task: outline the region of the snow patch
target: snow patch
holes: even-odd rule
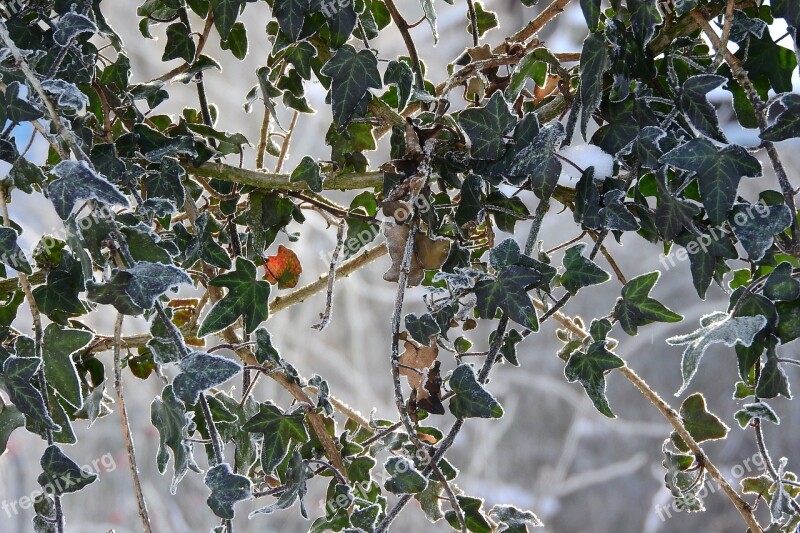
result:
[[[593,166],[595,172],[594,177],[598,180],[603,180],[613,175],[614,165],[614,158],[597,146],[589,144],[572,145],[562,148],[557,154],[569,161],[561,160],[562,166],[562,171],[558,181],[559,185],[567,187],[574,188],[581,176],[581,173],[576,166],[583,170]]]

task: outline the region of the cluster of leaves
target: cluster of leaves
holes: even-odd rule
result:
[[[685,346],[681,368],[686,391],[707,347],[720,343],[735,349],[741,381],[734,385],[741,427],[780,422],[768,399],[791,395],[779,348],[800,338],[800,246],[793,191],[762,189],[756,201],[738,195],[740,179],[762,176],[762,165],[749,149],[728,142],[708,93],[726,90],[742,128],[759,128],[764,145],[800,136],[800,98],[790,90],[796,55],[769,36],[774,17],[784,17],[796,39],[800,12],[790,0],[738,3],[725,36],[740,46],[735,59],[722,64],[692,23],[696,15],[708,21],[724,11],[720,1],[687,0],[664,12],[654,0],[615,0],[604,10],[599,0],[580,0],[588,31],[577,63],[520,34],[496,48],[475,44],[453,61],[444,84],[433,86],[392,0],[353,1],[266,0],[273,17],[265,30],[272,49],[244,103],[246,111],[262,110],[266,119],[258,152],[284,159],[286,146],[274,145],[284,111],[312,113],[304,88],[313,81],[325,87],[334,120],[325,135],[331,158],[322,163],[309,156],[271,187],[222,165],[224,156],[239,155],[251,144],[243,135],[218,129],[218,109],[205,100],[204,75],[222,67],[202,50],[212,36],[239,61],[247,55],[250,38],[243,14],[250,0],[146,0],[137,10],[142,38],[151,39],[154,25],[166,26],[163,61],[179,61],[178,67],[149,82],[132,83],[131,63],[119,37],[103,17],[100,2],[32,1],[0,28],[1,121],[0,158],[12,167],[1,183],[3,204],[22,194],[44,193],[65,225],[62,239],[45,234],[29,258],[18,242],[25,227],[7,219],[0,229],[0,383],[10,401],[0,412],[0,452],[13,431],[22,427],[47,441],[39,484],[57,488],[36,501],[35,531],[62,531],[59,498],[94,481],[58,445],[75,443],[74,421],[93,422],[111,412],[112,400],[105,392],[107,367],[96,355],[115,344],[87,324],[87,314],[110,305],[121,315],[142,316],[150,323],[150,337],[121,360],[137,379],[166,373],[173,377],[151,404],[151,419],[159,434],[158,470],[163,473],[172,461],[172,493],[188,471],[202,472],[192,442],[206,441],[208,506],[227,530],[239,500],[273,498],[250,518],[298,506],[304,518],[309,479],[330,475],[325,516],[315,517],[311,531],[385,531],[393,518],[387,493],[418,500],[430,521],[445,520],[457,530],[519,532],[540,524],[533,513],[502,505],[484,511],[482,500],[454,492],[458,470],[441,456],[452,442],[432,421],[448,412],[458,420],[503,417],[503,408],[486,385],[494,362],[522,365],[516,347],[575,296],[613,278],[595,260],[607,236],[635,235],[667,253],[673,247],[688,256],[694,290],[703,299],[713,281],[731,291],[729,308],[701,318],[699,330],[666,341]],[[406,286],[423,285],[429,292],[427,313],[395,317],[396,370],[410,388],[408,400],[399,399],[401,427],[390,420],[335,420],[327,382],[317,374],[307,381],[280,355],[264,325],[275,292],[296,287],[303,267],[290,247],[273,245],[281,234],[293,242],[300,239],[301,205],[311,205],[340,219],[347,231],[344,258],[355,256],[376,237],[380,213],[386,218],[383,233],[392,263],[383,279],[398,286],[400,303]],[[579,319],[560,332],[565,379],[580,383],[599,412],[614,417],[605,393],[606,374],[625,365],[610,334],[616,326],[630,337],[653,322],[676,323],[684,318],[650,296],[660,275],[652,271],[627,280],[615,271],[623,286],[606,317],[593,320],[586,335]],[[682,507],[699,511],[706,466],[689,443],[725,438],[728,430],[696,392],[685,399],[678,414],[686,433],[674,433],[664,444],[666,483]],[[743,489],[769,501],[773,530],[791,531],[800,519],[793,475],[782,462],[773,475],[745,480]],[[557,151],[574,142],[589,142],[615,158],[614,175],[599,181],[590,165],[573,189],[557,185],[565,162]],[[556,200],[572,210],[577,230],[595,239],[591,249],[577,241],[549,254],[535,246],[542,217]],[[302,401],[290,408],[253,398],[250,373],[256,364]],[[159,111],[174,83],[197,83],[200,105],[173,116]],[[378,136],[391,131],[391,159],[380,166],[380,186],[359,186]],[[478,320],[499,320],[480,371],[467,362]],[[45,163],[34,165],[15,138],[27,122],[51,144]],[[407,38],[409,56],[384,58],[369,44],[382,31],[399,31]],[[362,190],[345,210],[317,195],[335,181]],[[31,337],[14,327],[24,298],[46,327]],[[475,42],[498,23],[495,15],[476,2],[470,26]],[[211,352],[215,334],[249,365]],[[534,225],[524,251],[514,237],[520,220]],[[233,398],[223,386],[240,375],[246,384],[242,400]],[[425,16],[438,40],[434,3],[422,0]],[[171,288],[196,288],[189,299],[171,297]],[[767,125],[764,104],[771,90],[774,122]],[[206,23],[199,38],[191,24],[197,17]],[[448,113],[460,90],[465,100]],[[223,448],[235,450],[226,463]],[[442,512],[445,497],[454,510]]]

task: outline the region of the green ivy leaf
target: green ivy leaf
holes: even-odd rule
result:
[[[760,137],[764,140],[774,142],[779,142],[796,137],[800,137],[800,95],[793,93],[789,93],[782,96],[778,101],[783,108],[783,110],[776,118],[774,123],[761,133]]]
[[[565,268],[565,272],[561,275],[561,282],[565,289],[571,294],[576,294],[578,290],[584,287],[604,283],[610,279],[610,275],[591,260],[582,255],[586,244],[581,243],[566,249],[563,259],[563,264]]]
[[[386,480],[383,487],[388,491],[394,494],[416,494],[425,490],[428,482],[426,478],[414,468],[413,464],[404,458],[400,457],[390,457],[384,465],[391,477]]]
[[[784,231],[792,222],[791,210],[784,204],[770,206],[754,204],[736,204],[730,213],[729,221],[734,234],[742,245],[751,260],[756,262],[761,260],[773,244],[774,236]]]
[[[175,22],[167,27],[166,33],[167,39],[164,52],[162,56],[162,61],[168,61],[174,59],[182,59],[188,63],[193,61],[195,53],[195,45],[193,37],[189,29],[181,22]]]
[[[475,285],[475,292],[477,299],[476,309],[481,318],[494,318],[498,308],[516,322],[535,331],[538,331],[538,320],[535,309],[527,291],[543,282],[545,278],[540,272],[533,268],[517,265],[511,265],[503,268],[495,280],[480,280]]]
[[[0,182],[8,183],[9,180],[15,187],[28,194],[33,193],[33,185],[39,186],[45,182],[45,176],[40,167],[24,158],[20,156],[14,163],[6,178],[0,179]]]
[[[305,41],[303,41],[286,49],[284,53],[284,58],[289,64],[293,65],[295,69],[302,78],[306,80],[311,80],[311,70],[312,60],[317,56],[317,52],[313,45]]]
[[[122,193],[113,185],[90,168],[86,162],[66,160],[57,164],[50,172],[58,178],[49,183],[46,190],[48,196],[62,220],[66,220],[77,202],[88,200],[95,200],[106,204],[128,206],[128,201]]]
[[[281,30],[292,42],[297,41],[301,32],[306,14],[310,13],[311,5],[310,0],[275,0],[273,7],[273,15],[277,20]]]
[[[492,96],[487,104],[483,107],[466,109],[459,114],[458,123],[468,136],[471,142],[471,154],[474,159],[482,159],[495,160],[502,156],[506,145],[503,137],[516,125],[516,118],[512,114],[502,92],[497,90]]]
[[[534,513],[530,511],[523,511],[511,505],[495,505],[489,512],[489,517],[506,527],[498,530],[504,533],[528,533],[528,527],[542,527],[544,525]]]
[[[718,225],[725,221],[735,201],[739,182],[742,177],[756,177],[761,175],[761,164],[741,146],[729,145],[719,151],[708,139],[693,139],[667,153],[659,160],[663,163],[696,174],[703,204],[713,225]]]
[[[209,0],[213,15],[214,24],[222,40],[227,39],[232,29],[242,7],[245,3],[245,0]]]
[[[775,398],[780,394],[789,399],[792,397],[787,377],[780,365],[775,350],[774,342],[770,342],[767,352],[766,362],[761,370],[761,373],[755,391],[756,396],[763,398]]]
[[[497,15],[494,11],[486,11],[481,3],[476,1],[474,5],[478,34],[479,37],[483,37],[488,31],[499,26]],[[471,33],[471,24],[468,16],[468,24],[466,28],[468,33]]]
[[[39,484],[53,494],[58,496],[79,491],[97,479],[97,474],[84,470],[76,463],[65,455],[57,445],[50,445],[46,449],[41,459],[41,466],[44,472],[36,479]]]
[[[5,103],[5,112],[9,119],[17,123],[21,123],[36,120],[43,116],[43,112],[38,108],[32,104],[26,99],[19,96],[21,86],[19,82],[14,81],[8,84],[4,95]]]
[[[249,477],[232,473],[230,465],[226,463],[222,463],[211,468],[205,476],[204,483],[211,489],[211,493],[207,500],[208,505],[216,516],[225,519],[234,519],[234,505],[239,501],[253,499],[251,490],[252,486]]]
[[[597,32],[601,10],[601,0],[580,0],[580,6],[590,32]]]
[[[591,344],[586,352],[580,351],[573,352],[568,361],[564,371],[566,377],[570,382],[579,381],[597,410],[609,418],[616,418],[608,404],[605,394],[606,387],[605,374],[612,369],[624,366],[624,361],[605,348],[606,340],[601,340]]]
[[[343,131],[356,113],[361,114],[365,105],[370,98],[369,88],[380,89],[382,85],[375,54],[369,50],[356,51],[351,45],[343,45],[321,69],[322,74],[331,78],[331,86],[330,93],[334,120],[339,131]]]
[[[160,397],[155,398],[151,404],[151,423],[159,431],[159,448],[156,460],[158,471],[163,475],[170,455],[168,450],[172,450],[173,466],[173,476],[169,492],[174,495],[177,489],[177,485],[191,468],[194,472],[201,472],[194,460],[191,444],[187,441],[194,426],[184,404],[176,398],[173,389],[173,385],[167,385],[163,390]]]
[[[305,156],[291,174],[290,182],[295,182],[302,181],[306,183],[311,191],[318,193],[322,191],[323,179],[320,172],[320,168],[317,162],[310,156]]]
[[[179,366],[181,373],[174,378],[173,385],[175,396],[189,405],[195,404],[201,393],[208,389],[222,384],[237,375],[242,369],[240,364],[227,358],[197,351],[191,353],[180,361]]]
[[[625,332],[632,336],[637,334],[638,327],[654,322],[679,322],[684,316],[675,313],[656,300],[648,296],[659,278],[660,272],[656,271],[651,273],[636,277],[627,282],[622,289],[622,297],[617,303],[614,309],[613,316],[618,321]]]
[[[624,191],[616,189],[605,192],[604,199],[604,206],[599,213],[604,228],[613,231],[635,231],[639,229],[640,225],[630,211],[623,202],[626,195]]]
[[[492,395],[484,389],[477,380],[471,365],[461,364],[453,372],[449,381],[450,388],[455,392],[455,396],[450,400],[449,407],[451,413],[458,418],[501,418],[504,412],[502,407]]]
[[[221,43],[221,47],[224,49],[229,49],[235,58],[241,61],[244,60],[247,55],[248,49],[248,39],[245,25],[240,21],[234,24],[226,40]]]
[[[5,405],[0,410],[0,455],[5,453],[10,436],[13,432],[16,429],[24,426],[25,418],[22,412],[12,405]]]
[[[473,533],[492,533],[492,528],[482,511],[483,499],[458,495],[456,497],[458,504],[462,511],[467,528],[467,530]],[[450,525],[456,530],[460,529],[459,523],[457,518],[455,512],[451,510],[445,513],[445,518]]]
[[[706,97],[708,93],[724,84],[728,80],[724,77],[712,74],[700,74],[688,78],[684,83],[680,97],[680,107],[685,115],[700,132],[722,143],[726,143],[727,139],[720,128],[716,110]]]
[[[748,40],[746,55],[744,48],[740,48],[734,55],[742,61],[742,66],[747,72],[751,80],[764,77],[768,79],[776,94],[793,92],[792,75],[798,64],[794,51],[774,42],[770,32],[766,32],[762,38],[752,37]]]
[[[4,264],[14,269],[29,275],[33,272],[24,253],[17,243],[17,233],[12,227],[0,227],[0,263]]]
[[[762,315],[733,317],[724,312],[717,311],[700,318],[700,328],[689,334],[670,337],[666,340],[667,344],[674,346],[686,345],[682,358],[682,369],[683,383],[676,395],[682,394],[697,371],[703,355],[708,347],[713,344],[722,343],[730,348],[738,344],[750,347],[756,335],[767,325],[767,319]]]
[[[753,419],[763,420],[767,420],[778,425],[780,424],[780,419],[773,409],[765,402],[754,403],[744,404],[741,409],[734,414],[734,417],[743,429],[747,427]]]
[[[414,74],[410,66],[404,61],[392,60],[389,63],[384,74],[384,83],[388,85],[392,84],[396,85],[398,94],[398,110],[403,110],[407,105],[411,96],[414,79]]]
[[[48,413],[44,400],[40,391],[32,386],[30,382],[40,365],[42,360],[32,357],[17,357],[13,356],[7,358],[3,364],[2,380],[0,381],[8,394],[11,401],[27,418],[46,429],[57,431],[61,429],[59,425],[55,423]]]
[[[601,34],[591,32],[584,41],[580,61],[580,80],[581,131],[585,140],[589,122],[593,113],[599,106],[602,98],[603,86],[603,76],[609,66],[609,58],[606,40]]]
[[[796,29],[800,27],[800,5],[799,5],[791,0],[771,0],[771,12],[774,17],[780,17],[785,19],[788,26]]]
[[[685,399],[680,408],[679,414],[687,431],[697,443],[713,440],[724,439],[727,435],[729,428],[716,416],[707,410],[705,399],[701,393],[695,393]]]
[[[220,275],[210,281],[210,285],[229,288],[227,294],[213,306],[205,318],[198,332],[199,337],[218,331],[232,324],[242,315],[245,331],[251,334],[268,316],[268,300],[270,292],[270,285],[268,281],[260,281],[255,278],[257,274],[255,264],[242,257],[237,257],[236,262],[236,271]]]
[[[627,5],[631,18],[631,24],[633,32],[639,44],[644,48],[650,41],[654,35],[656,26],[662,22],[661,14],[658,9],[656,0],[628,0]]]
[[[669,192],[661,177],[657,177],[656,180],[658,191],[658,205],[656,209],[654,222],[659,232],[665,241],[669,241],[673,240],[682,232],[684,228],[688,229],[693,227],[695,217],[700,213],[700,208],[696,205],[678,197]]]
[[[80,262],[76,261],[68,251],[63,251],[61,262],[58,268],[47,273],[47,284],[33,288],[33,295],[41,311],[49,317],[54,316],[62,312],[69,315],[78,315],[86,312],[79,298],[79,293],[85,289],[83,271]]]
[[[416,314],[412,313],[405,316],[405,327],[411,335],[414,340],[426,346],[431,342],[430,337],[440,333],[440,327],[431,313],[426,313],[419,317]]]
[[[275,502],[250,513],[249,518],[259,514],[270,514],[276,511],[290,508],[299,498],[301,514],[304,518],[308,518],[308,515],[303,504],[303,499],[307,491],[307,487],[306,483],[308,467],[300,454],[296,449],[290,457],[285,477],[284,478],[284,483],[287,487]]]
[[[73,354],[88,344],[95,337],[90,331],[62,328],[55,324],[49,324],[44,332],[42,351],[42,358],[44,362],[44,370],[48,385],[52,387],[71,404],[76,410],[81,408],[83,402],[80,381],[72,358]]]
[[[261,452],[261,466],[265,473],[270,473],[283,461],[289,451],[291,440],[301,443],[307,442],[309,438],[305,423],[305,419],[302,410],[296,410],[290,413],[285,413],[278,407],[269,401],[259,405],[259,412],[247,421],[242,427],[244,431],[263,435],[263,440]]]

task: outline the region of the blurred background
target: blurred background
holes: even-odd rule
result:
[[[608,399],[618,418],[610,421],[595,410],[579,384],[566,383],[551,320],[517,347],[521,367],[497,366],[488,387],[506,409],[502,420],[469,420],[447,457],[460,471],[456,484],[468,495],[486,498],[485,510],[500,502],[535,511],[549,532],[743,532],[742,520],[719,491],[705,498],[706,513],[689,516],[669,508],[672,500],[663,483],[661,444],[671,431],[666,422],[627,380],[613,372],[608,378]],[[368,415],[372,409],[381,418],[395,418],[389,366],[390,319],[396,285],[381,280],[390,260],[383,258],[336,284],[332,323],[322,333],[312,329],[325,305],[323,293],[273,316],[265,323],[282,355],[306,377],[317,372],[329,381],[333,395]],[[618,243],[610,238],[605,243],[628,279],[658,269],[663,273],[652,295],[686,317],[682,323],[649,325],[632,339],[616,328],[612,335],[621,340],[617,352],[676,408],[682,399],[672,396],[679,389],[681,348],[666,346],[665,337],[694,330],[702,314],[727,307],[727,293],[713,284],[705,301],[699,300],[691,284],[688,261],[666,269],[658,260],[661,249],[631,234]],[[87,465],[103,457],[113,457],[114,468],[100,466],[99,480],[77,494],[64,496],[68,532],[140,532],[118,412],[96,421],[90,433],[81,420],[74,425],[79,443],[66,451],[78,464]],[[145,495],[155,531],[207,532],[219,523],[204,503],[209,493],[202,476],[190,472],[179,485],[176,497],[168,494],[172,463],[163,477],[156,470],[157,433],[150,423],[150,403],[164,385],[154,374],[144,382],[125,371],[125,389]],[[206,71],[208,98],[220,108],[217,129],[242,132],[255,146],[262,118],[259,105],[248,115],[241,106],[270,50],[265,30],[270,14],[266,3],[248,4],[244,18],[251,50],[243,63],[220,49],[214,31],[205,52],[224,64],[224,72]],[[738,404],[731,399],[737,376],[733,350],[712,345],[690,389],[705,393],[709,408],[732,428],[726,441],[704,445],[712,460],[737,488],[740,477],[761,473],[752,465],[756,450],[752,433],[741,430],[732,418]],[[108,20],[124,40],[131,60],[133,83],[151,80],[179,64],[159,62],[165,41],[163,25],[152,28],[156,41],[143,40],[137,30],[136,1],[102,3]],[[429,27],[423,23],[412,31],[433,83],[444,81],[447,66],[471,43],[463,2],[450,5],[436,0],[441,40],[434,48]],[[37,489],[38,460],[46,444],[30,434],[17,430],[0,462],[0,503],[15,501]],[[300,115],[284,169],[293,169],[304,155],[329,159],[323,136],[331,120],[321,85],[307,82],[306,95],[316,115]],[[306,224],[287,228],[303,234],[297,245],[279,237],[299,255],[304,269],[300,286],[312,281],[329,268],[323,256],[335,247],[335,233],[318,214],[308,212]],[[60,231],[60,222],[45,197],[14,192],[10,216],[23,224],[22,249],[30,250],[42,234]],[[273,501],[269,497],[237,504],[236,532],[299,532],[308,529],[297,508],[248,520],[247,513]],[[781,418],[781,426],[766,425],[766,439],[775,459],[788,456],[790,470],[798,459],[796,441],[800,411],[780,398],[772,403]],[[555,52],[579,52],[586,29],[576,1],[539,37]],[[481,39],[494,46],[533,18],[547,3],[528,9],[517,0],[487,0],[484,7],[497,12],[502,25]],[[607,315],[621,288],[616,279],[581,292],[563,311],[589,320]],[[552,209],[539,235],[546,250],[579,235],[570,214]],[[757,132],[736,126],[728,92],[720,90],[711,95],[731,141],[748,146],[758,145]],[[413,501],[396,522],[395,532],[450,531],[447,523],[429,524]],[[156,111],[177,114],[186,106],[196,107],[196,91],[192,85],[172,84],[169,99]],[[389,27],[372,43],[385,60],[407,53],[395,27]],[[0,509],[0,532],[31,531],[32,509],[11,514]],[[766,165],[764,178],[743,181],[739,192],[752,202],[759,190],[779,188]],[[254,396],[288,406],[290,398],[270,380],[260,380]],[[312,516],[321,515],[325,484],[314,480],[306,502]],[[105,308],[91,315],[91,324],[101,334],[112,334],[114,313]],[[798,145],[784,142],[778,148],[797,185]],[[408,290],[404,312],[425,312],[422,288]],[[409,21],[423,16],[417,0],[400,0],[397,5]],[[486,326],[467,333],[476,350],[485,350],[489,331]],[[382,139],[379,151],[368,155],[374,169],[387,159],[387,139]],[[145,331],[145,322],[126,318],[125,335]],[[20,308],[19,330],[31,331],[26,309]],[[445,431],[453,421],[449,414],[430,421]],[[245,154],[244,165],[252,169],[255,158],[252,146]],[[355,193],[333,193],[332,198],[346,204]],[[517,229],[521,243],[527,234],[527,223],[519,223]],[[111,377],[111,352],[101,355]],[[43,158],[47,148],[38,139],[38,158]],[[524,198],[532,212],[535,205],[530,194]],[[197,448],[197,460],[205,467],[202,449]],[[783,35],[785,28],[775,27],[774,36]],[[442,353],[446,369],[454,364]],[[288,125],[290,114],[284,114],[280,123]]]

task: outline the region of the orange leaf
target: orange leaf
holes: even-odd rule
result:
[[[268,256],[264,261],[265,272],[264,279],[268,280],[273,285],[277,283],[279,289],[292,288],[297,285],[302,270],[302,266],[296,254],[291,250],[282,245],[279,245],[277,254],[272,256]]]

